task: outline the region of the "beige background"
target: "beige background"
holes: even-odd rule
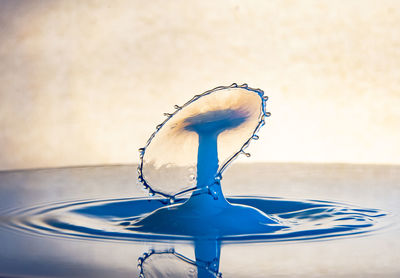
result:
[[[270,97],[269,105],[272,116],[261,133],[261,139],[251,147],[252,158],[242,161],[289,161],[312,162],[379,163],[400,164],[400,1],[143,1],[80,1],[66,0],[38,1],[0,0],[0,169],[51,167],[76,165],[134,163],[138,161],[137,148],[142,146],[157,124],[163,120],[162,113],[172,111],[174,104],[182,104],[194,95],[217,86],[237,82],[264,89]]]

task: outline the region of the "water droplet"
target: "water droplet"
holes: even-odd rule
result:
[[[267,96],[263,96],[263,100],[266,101],[270,98]]]
[[[259,136],[257,135],[253,135],[252,139],[257,140],[259,139]]]
[[[174,105],[174,108],[177,109],[177,110],[182,108],[182,107],[178,105]]]
[[[218,199],[218,195],[217,191],[216,186],[218,186],[217,184],[213,184],[209,186],[208,187],[208,193],[213,196],[213,199],[216,200]]]
[[[201,95],[195,95],[192,99],[192,101],[195,101],[201,97]]]
[[[156,129],[159,130],[162,126],[162,124],[160,124],[156,126]]]
[[[238,87],[237,83],[232,83],[230,87],[234,87],[234,88]]]
[[[240,86],[242,88],[248,88],[248,84],[245,83]]]
[[[171,117],[173,115],[169,113],[163,113],[163,115],[167,117]]]
[[[271,115],[271,113],[270,112],[266,112],[265,115],[266,117],[270,117]]]

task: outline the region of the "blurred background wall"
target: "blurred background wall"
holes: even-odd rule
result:
[[[251,146],[252,159],[242,159],[248,161],[334,162],[400,164],[400,2],[387,0],[315,1],[153,1],[0,0],[0,170],[13,169],[81,165],[134,163],[138,161],[137,148],[143,146],[157,124],[163,120],[162,112],[172,112],[174,104],[182,104],[194,95],[217,86],[237,82],[264,89],[270,97],[269,106],[272,116],[259,136],[263,138]]]

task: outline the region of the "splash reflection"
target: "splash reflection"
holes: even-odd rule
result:
[[[175,251],[175,249],[162,250],[162,251],[151,250],[138,259],[139,277],[142,278],[164,278],[168,277],[183,278],[211,278],[222,277],[222,273],[219,272],[220,252],[221,247],[219,241],[215,240],[195,240],[193,244],[195,252],[195,261]]]

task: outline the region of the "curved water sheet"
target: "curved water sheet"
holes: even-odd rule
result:
[[[99,200],[55,204],[13,212],[8,215],[8,225],[14,228],[38,234],[43,234],[52,236],[129,241],[190,240],[205,238],[228,242],[261,241],[265,242],[288,241],[298,241],[335,238],[353,235],[364,235],[378,230],[387,225],[387,213],[381,210],[363,208],[334,202],[258,197],[232,197],[226,199],[232,204],[252,207],[268,215],[281,224],[281,229],[271,230],[269,226],[262,231],[255,229],[241,233],[232,233],[228,230],[214,230],[222,227],[211,218],[207,229],[214,229],[209,235],[193,230],[184,229],[180,232],[171,225],[162,226],[161,230],[149,230],[137,228],[132,228],[132,223],[144,218],[155,210],[167,207],[160,199],[152,198],[143,198]],[[177,199],[177,205],[184,203],[188,199]],[[196,229],[196,222],[192,226]]]
[[[259,89],[251,89],[245,84],[239,86],[234,83],[230,86],[216,88],[195,97],[182,106],[174,106],[177,110],[172,114],[166,113],[167,119],[161,124],[157,126],[156,132],[152,134],[145,147],[140,149],[139,181],[152,193],[157,193],[165,197],[172,197],[195,189],[199,182],[198,171],[200,161],[198,156],[199,152],[205,155],[203,162],[208,163],[212,160],[216,157],[214,164],[216,168],[213,172],[213,176],[219,177],[228,164],[239,154],[244,152],[251,139],[257,139],[256,131],[264,124],[264,117],[270,114],[265,110],[267,97],[263,97],[263,91]],[[202,144],[199,148],[199,140]],[[215,154],[211,154],[214,149]]]

